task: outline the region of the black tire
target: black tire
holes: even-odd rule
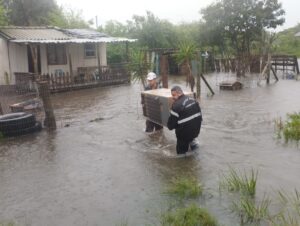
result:
[[[29,113],[20,112],[18,113],[13,113],[0,116],[0,131],[3,133],[11,131],[22,130],[28,128],[34,127],[35,123],[36,123],[36,119],[34,115]]]
[[[13,130],[2,132],[3,136],[6,137],[18,136],[27,134],[37,132],[41,130],[42,128],[42,127],[41,123],[37,121],[38,122],[35,122],[34,126],[22,129],[14,130]]]

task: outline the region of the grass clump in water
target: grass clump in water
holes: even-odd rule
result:
[[[184,178],[176,178],[172,180],[170,185],[167,191],[168,194],[177,196],[180,198],[194,198],[198,197],[202,195],[203,189],[202,185],[200,184],[196,178],[188,177]]]
[[[284,122],[283,123],[281,119],[275,121],[275,125],[277,132],[278,139],[279,138],[283,137],[281,136],[283,135],[285,142],[292,140],[299,142],[300,140],[300,113],[294,113],[292,114],[287,114],[287,120]]]
[[[13,222],[3,223],[0,222],[0,226],[16,226]]]
[[[161,226],[216,226],[217,222],[215,218],[209,214],[209,213],[206,209],[198,207],[194,204],[193,204],[188,207],[178,209],[174,212],[168,212],[162,215],[161,218]]]
[[[294,140],[298,142],[300,141],[300,113],[296,113],[292,114],[288,114],[288,118],[283,127],[283,134],[286,142],[288,142],[290,140]]]
[[[300,218],[300,193],[299,191],[295,189],[295,191],[293,195],[284,194],[284,193],[279,191],[279,196],[282,204],[286,206],[288,209],[292,209]]]
[[[233,202],[233,204],[232,211],[237,213],[239,215],[241,222],[242,225],[248,223],[256,223],[256,224],[263,220],[267,220],[269,217],[269,213],[268,209],[271,202],[269,199],[265,198],[257,205],[253,199],[248,197],[242,197],[240,201],[238,202]]]
[[[283,226],[281,225],[288,226],[299,226],[300,224],[300,194],[296,189],[294,193],[295,194],[286,194],[280,191],[278,192],[279,196],[279,199],[283,207],[281,211],[272,220],[272,226]]]
[[[123,222],[123,221],[120,223],[116,224],[116,226],[129,226],[128,221],[127,223],[127,219],[126,221]]]
[[[228,175],[223,175],[223,178],[220,183],[220,188],[223,189],[227,189],[228,191],[235,192],[241,192],[241,194],[252,197],[254,197],[256,192],[256,188],[257,178],[258,172],[252,169],[249,177],[246,173],[242,175],[232,168],[230,167]]]
[[[294,217],[289,214],[280,214],[278,215],[271,220],[271,224],[269,225],[276,226],[299,226],[300,224],[300,222]]]

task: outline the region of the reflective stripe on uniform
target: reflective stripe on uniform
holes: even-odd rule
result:
[[[191,120],[197,117],[201,116],[201,113],[199,112],[193,115],[178,121],[178,124],[181,124]]]
[[[196,104],[196,102],[192,102],[194,103],[191,103],[184,107],[187,108],[188,108],[195,104]]]
[[[172,110],[170,110],[170,114],[175,115],[173,116],[179,117],[179,114],[175,112]]]

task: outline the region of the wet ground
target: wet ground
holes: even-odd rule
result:
[[[145,124],[140,103],[141,86],[137,84],[77,91],[67,93],[55,94],[52,99],[59,128],[54,132],[43,131],[39,133],[0,141],[0,222],[12,221],[19,225],[45,226],[60,225],[66,226],[73,225],[119,225],[126,222],[130,225],[156,225],[160,213],[169,206],[170,200],[163,192],[173,177],[179,175],[194,175],[204,184],[205,195],[199,202],[211,212],[223,225],[238,225],[238,221],[229,211],[227,197],[219,194],[220,174],[228,169],[229,165],[236,169],[245,170],[255,169],[259,172],[257,198],[267,194],[273,195],[274,191],[281,189],[288,192],[296,188],[300,191],[300,148],[295,144],[286,144],[276,138],[274,130],[274,120],[300,110],[300,81],[290,80],[281,80],[266,87],[264,80],[258,87],[256,79],[246,78],[245,88],[239,91],[219,91],[218,85],[221,81],[231,79],[229,75],[214,74],[207,76],[216,93],[212,97],[203,83],[201,103],[204,119],[203,126],[199,137],[200,149],[196,155],[185,159],[174,159],[176,141],[174,131],[168,131],[165,127],[162,134],[146,135],[143,131]],[[169,85],[178,84],[185,88],[184,77],[170,77]]]

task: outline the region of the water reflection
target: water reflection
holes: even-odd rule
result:
[[[209,95],[209,91],[202,83],[202,93],[201,104],[204,116],[203,127],[199,138],[200,148],[198,155],[184,159],[174,158],[176,142],[174,131],[168,131],[165,127],[163,132],[149,136],[143,132],[145,122],[140,103],[140,92],[142,88],[139,84],[84,90],[54,95],[52,98],[59,129],[51,133],[45,130],[39,133],[1,141],[0,146],[0,219],[13,219],[21,225],[115,225],[127,218],[129,225],[144,225],[150,222],[157,222],[157,216],[166,206],[169,199],[162,193],[173,177],[190,175],[198,178],[204,184],[208,197],[203,204],[225,224],[230,225],[235,221],[226,209],[228,200],[220,198],[218,187],[220,173],[226,171],[229,165],[242,170],[254,168],[259,170],[258,196],[278,188],[289,190],[300,187],[298,178],[300,157],[299,149],[294,145],[284,145],[274,138],[274,118],[285,117],[285,113],[299,111],[299,82],[288,80],[281,80],[268,86],[262,83],[258,87],[256,78],[247,77],[243,81],[245,88],[239,91],[219,91],[218,86],[221,81],[231,79],[233,75],[214,74],[206,77],[216,93],[213,97]],[[185,87],[185,79],[181,77],[170,77],[170,85],[179,84]]]

